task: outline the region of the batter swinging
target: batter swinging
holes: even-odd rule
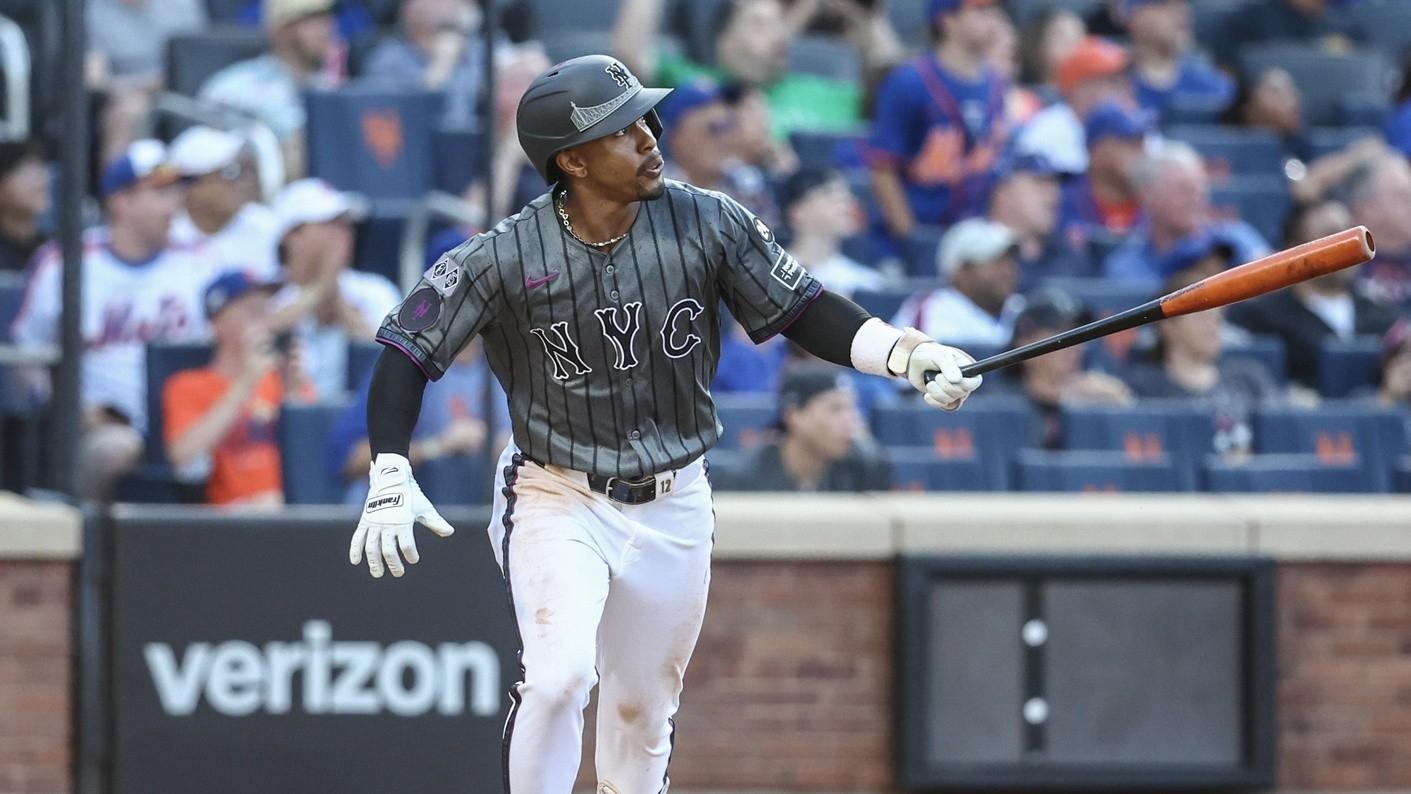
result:
[[[490,532],[519,634],[522,681],[514,686],[504,737],[505,790],[514,794],[569,794],[580,763],[584,708],[595,683],[600,689],[595,763],[600,793],[659,794],[665,790],[682,679],[705,613],[714,520],[703,456],[721,433],[709,390],[718,360],[721,301],[758,343],[780,332],[823,359],[886,377],[904,375],[936,407],[954,411],[982,380],[959,374],[970,357],[912,330],[897,330],[823,287],[780,246],[766,225],[726,195],[663,179],[656,106],[670,91],[644,87],[619,61],[602,55],[563,62],[535,80],[518,107],[518,135],[525,152],[552,189],[489,231],[467,240],[432,267],[377,332],[384,349],[373,374],[368,419],[373,453],[370,493],[351,544],[350,562],[366,561],[374,578],[419,560],[411,529],[417,520],[443,538],[453,531],[416,486],[406,455],[426,382],[437,378],[473,336],[480,333],[493,372],[508,394],[514,439],[500,456]],[[930,369],[942,374],[927,385],[922,375]]]

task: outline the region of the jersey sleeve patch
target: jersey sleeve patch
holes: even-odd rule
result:
[[[796,289],[806,271],[787,251],[780,249],[779,255],[776,259],[770,271],[770,275],[777,281],[790,290]]]
[[[424,331],[433,327],[439,319],[442,306],[442,297],[434,288],[424,287],[415,291],[403,302],[397,318],[398,324],[406,331],[415,333]]]
[[[458,284],[461,277],[459,264],[447,254],[439,259],[425,275],[427,282],[443,297],[450,297]]]
[[[753,225],[756,232],[763,241],[767,244],[773,243],[775,238],[771,230],[763,220],[756,216],[753,219]]]

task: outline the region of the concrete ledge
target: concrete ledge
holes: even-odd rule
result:
[[[1402,496],[1300,495],[1252,495],[1226,498],[1232,510],[1248,522],[1255,552],[1283,559],[1332,560],[1411,560],[1411,498]]]
[[[723,494],[715,498],[716,528],[714,556],[718,558],[859,559],[883,559],[895,555],[894,521],[882,507],[878,498],[869,495],[813,494]]]
[[[62,504],[32,501],[8,492],[0,492],[0,559],[73,559],[80,555],[82,538],[82,515],[78,509]]]

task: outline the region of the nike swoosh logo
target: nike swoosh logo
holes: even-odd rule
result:
[[[559,277],[561,271],[553,271],[542,277],[525,276],[525,287],[529,289],[534,289],[549,283]]]

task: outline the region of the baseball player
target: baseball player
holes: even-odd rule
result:
[[[825,289],[778,244],[770,228],[726,195],[663,179],[656,106],[669,90],[644,87],[618,60],[597,54],[563,62],[535,79],[518,106],[519,143],[551,189],[487,232],[468,239],[437,262],[382,324],[377,339],[387,346],[375,366],[369,400],[370,492],[349,550],[353,565],[366,558],[372,576],[399,575],[418,558],[412,527],[417,520],[443,538],[453,531],[417,487],[406,456],[424,388],[474,335],[481,334],[492,371],[508,395],[514,436],[500,458],[489,532],[519,634],[522,680],[513,687],[503,741],[506,791],[516,794],[568,794],[580,765],[583,712],[594,684],[599,687],[596,757],[598,791],[612,794],[664,793],[682,679],[705,613],[714,520],[703,456],[722,432],[708,388],[718,362],[721,301],[758,343],[780,332],[827,361],[886,377],[906,376],[932,406],[954,411],[982,380],[960,376],[969,356],[910,329],[896,329]]]

